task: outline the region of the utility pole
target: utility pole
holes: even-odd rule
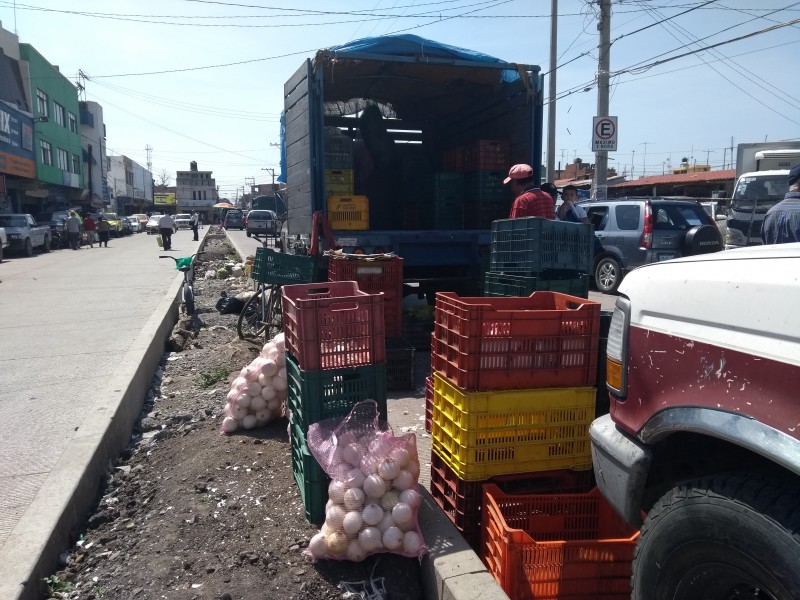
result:
[[[609,82],[610,60],[611,0],[599,0],[600,10],[600,20],[598,27],[600,32],[598,73],[597,74],[598,90],[597,117],[609,117]],[[593,200],[605,200],[607,196],[607,179],[608,151],[603,150],[595,152],[595,182]]]
[[[271,173],[272,179],[272,190],[274,193],[275,189],[275,170],[272,168],[263,168],[260,170],[263,170]]]
[[[557,35],[557,20],[558,0],[551,0],[551,20],[550,43],[549,91],[548,122],[547,159],[546,168],[547,180],[551,182],[555,181],[555,146],[556,124],[556,107]]]
[[[649,142],[646,142],[639,144],[644,146],[643,162],[642,177],[646,176],[646,155],[647,145],[651,143]]]

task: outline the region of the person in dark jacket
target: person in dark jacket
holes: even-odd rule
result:
[[[791,169],[788,177],[789,189],[783,200],[771,208],[766,214],[762,229],[762,243],[767,244],[776,244],[800,242],[800,162]]]

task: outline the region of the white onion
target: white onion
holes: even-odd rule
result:
[[[335,531],[327,536],[326,540],[328,547],[329,553],[334,556],[341,556],[348,549],[348,539],[346,535],[343,531]]]
[[[354,539],[349,542],[346,552],[346,558],[353,562],[360,562],[366,559],[366,553],[362,547],[357,539]]]
[[[367,453],[362,459],[360,463],[360,467],[362,471],[366,476],[373,475],[378,473],[378,465],[379,463],[376,455],[372,453]]]
[[[334,501],[329,498],[327,502],[326,503],[324,511],[327,513],[327,512],[335,503]]]
[[[326,537],[321,531],[313,536],[309,542],[308,548],[313,558],[318,559],[325,557],[328,553],[328,545]]]
[[[267,407],[270,411],[275,412],[277,413],[280,409],[281,405],[281,401],[277,398],[274,398],[267,401]]]
[[[383,544],[388,550],[395,550],[399,548],[403,545],[404,535],[402,531],[396,527],[392,526],[384,530],[382,538]]]
[[[226,402],[230,402],[234,401],[239,393],[238,389],[232,388],[228,393],[226,397]]]
[[[352,488],[362,488],[365,480],[365,476],[362,471],[358,468],[352,468],[347,474],[345,480],[347,487]]]
[[[264,363],[261,368],[261,374],[268,378],[272,378],[278,371],[278,367],[275,360],[267,359]]]
[[[257,377],[257,371],[255,367],[251,364],[244,368],[242,374],[247,381],[250,382],[254,381]]]
[[[385,532],[388,528],[397,526],[393,519],[391,511],[384,512],[381,520],[378,525],[378,527],[381,532]]]
[[[367,503],[362,510],[362,521],[369,526],[374,526],[379,524],[383,518],[384,512],[380,506],[374,503]]]
[[[349,511],[362,510],[364,503],[365,495],[362,489],[350,487],[344,494],[344,506]]]
[[[351,536],[357,534],[364,524],[360,512],[355,510],[346,513],[343,518],[342,527],[345,533]]]
[[[246,393],[242,393],[236,400],[235,403],[242,407],[247,408],[251,407],[251,402],[252,400],[250,395]]]
[[[322,533],[327,537],[334,532],[324,521],[320,529],[321,534]]]
[[[401,471],[399,465],[394,460],[390,459],[385,459],[379,463],[378,468],[378,473],[382,478],[387,480],[391,480],[398,476]]]
[[[404,524],[410,522],[414,515],[413,510],[409,505],[403,502],[399,502],[392,508],[392,515],[396,523],[400,524]]]
[[[399,501],[399,496],[397,492],[393,490],[389,490],[381,497],[380,502],[381,505],[384,510],[391,511],[394,507]]]
[[[386,482],[378,475],[371,475],[366,478],[363,485],[363,489],[365,493],[369,498],[376,499],[383,497],[386,493]]]
[[[416,519],[412,518],[411,520],[405,523],[396,523],[396,525],[401,531],[405,532],[411,530],[417,530],[417,523]]]
[[[358,540],[363,550],[368,553],[378,548],[382,543],[382,533],[375,527],[366,527],[361,530],[358,536]]]
[[[228,416],[223,419],[222,426],[222,431],[226,433],[231,433],[235,431],[238,427],[238,422],[234,417]]]
[[[270,349],[269,349],[266,355],[269,359],[275,360],[279,353],[274,347]]]
[[[403,541],[403,547],[404,551],[408,554],[417,554],[421,547],[422,541],[419,535],[416,531],[409,531],[404,534]]]
[[[242,420],[248,413],[248,409],[237,404],[231,406],[231,416],[238,420]]]
[[[281,378],[280,376],[275,376],[272,380],[272,385],[278,393],[279,392],[287,390],[287,381],[285,377]]]
[[[263,397],[259,395],[260,396],[253,397],[250,402],[250,407],[251,411],[257,412],[266,408],[266,402]]]
[[[413,509],[417,509],[421,506],[422,499],[421,495],[414,489],[408,489],[403,491],[402,491],[399,497],[400,501],[408,505]]]
[[[271,378],[261,373],[258,377],[257,381],[260,386],[262,386],[262,388],[270,382]]]
[[[257,417],[252,414],[247,414],[242,420],[242,426],[246,429],[250,429],[254,428],[257,424]]]
[[[410,455],[409,451],[404,448],[400,447],[394,449],[390,454],[390,458],[396,462],[401,469],[406,467],[410,460]]]
[[[263,387],[260,394],[262,398],[268,401],[276,397],[276,390],[271,383],[269,383]]]
[[[411,473],[412,477],[415,479],[419,478],[420,468],[418,461],[413,457],[408,463],[404,469]]]
[[[282,353],[285,351],[285,335],[283,332],[279,332],[272,340],[272,342],[277,350]]]
[[[346,432],[339,436],[337,441],[337,445],[343,448],[350,444],[358,442],[356,436],[351,432]]]
[[[285,354],[281,353],[276,357],[275,361],[277,365],[278,368],[284,367],[286,363],[286,361]]]
[[[287,373],[285,368],[280,368],[277,373],[277,377],[284,380],[284,381],[287,380]]]
[[[326,522],[330,528],[336,531],[341,531],[344,518],[346,514],[345,510],[341,506],[335,505],[326,512]]]
[[[242,376],[244,375],[241,375],[235,379],[234,380],[231,385],[232,390],[233,389],[240,388],[247,385],[247,380]],[[244,369],[241,371],[244,372]]]
[[[364,454],[363,449],[358,443],[351,443],[344,447],[342,456],[345,461],[354,466],[359,466]]]
[[[269,353],[272,350],[276,348],[276,345],[273,340],[271,340],[266,342],[262,348],[261,353],[262,356],[266,357]]]
[[[401,491],[409,489],[416,483],[415,479],[408,470],[402,469],[399,473],[395,479],[392,482],[393,487]]]
[[[330,482],[328,489],[328,495],[330,500],[337,504],[342,504],[344,501],[344,495],[347,490],[347,486],[340,480],[335,479]],[[327,509],[326,512],[327,515]]]
[[[266,424],[268,422],[272,419],[272,413],[265,409],[261,409],[263,410],[258,410],[255,414],[257,421],[262,424]]]

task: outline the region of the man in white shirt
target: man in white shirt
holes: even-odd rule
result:
[[[171,215],[165,214],[159,219],[158,223],[159,231],[163,240],[163,250],[171,250],[171,237],[173,232],[177,230],[175,223]]]
[[[190,220],[190,227],[193,233],[193,241],[199,241],[198,233],[199,223],[199,216],[196,211],[192,211],[192,214]]]

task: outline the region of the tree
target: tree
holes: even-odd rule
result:
[[[169,187],[172,181],[172,176],[170,172],[165,168],[163,168],[157,173],[156,186],[159,190],[163,190],[164,188]]]

